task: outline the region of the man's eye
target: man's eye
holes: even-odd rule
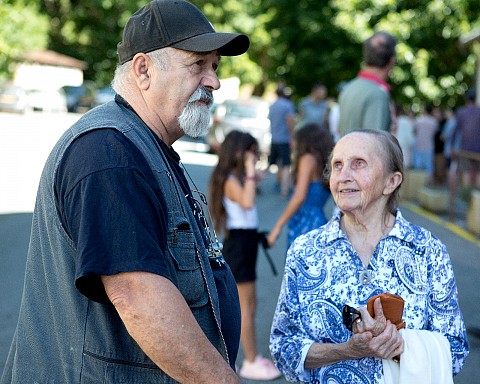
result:
[[[333,168],[337,170],[341,169],[342,168],[342,164],[339,162],[337,162],[333,164]]]
[[[356,162],[356,166],[359,167],[361,167],[365,166],[366,163],[362,160],[357,160]]]

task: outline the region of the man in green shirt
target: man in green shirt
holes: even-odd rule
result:
[[[344,88],[339,97],[340,118],[339,123],[339,132],[341,136],[355,129],[374,129],[390,131],[393,120],[393,109],[390,100],[390,87],[386,81],[395,62],[395,49],[397,41],[395,37],[385,32],[377,32],[364,42],[363,51],[364,67],[357,77]]]

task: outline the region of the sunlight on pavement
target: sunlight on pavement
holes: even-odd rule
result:
[[[37,187],[44,164],[51,150],[62,133],[80,117],[76,114],[28,113],[24,115],[19,115],[4,113],[0,113],[0,213],[29,212],[33,211]]]
[[[33,212],[38,185],[45,161],[58,139],[68,127],[72,125],[81,115],[77,114],[45,113],[30,113],[23,115],[0,113],[0,214],[28,212]],[[206,149],[198,143],[179,140],[174,145],[175,150],[180,154],[183,163],[213,166],[217,163],[217,156],[197,151]]]
[[[182,163],[189,164],[194,164],[208,166],[214,166],[218,163],[218,158],[216,155],[200,152],[198,152],[198,144],[192,143],[185,141],[179,140],[173,144],[173,148],[178,152],[181,158]],[[201,147],[200,149],[202,150],[205,148]]]

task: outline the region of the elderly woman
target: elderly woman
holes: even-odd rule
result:
[[[458,303],[456,284],[449,256],[444,244],[427,230],[406,221],[397,207],[399,189],[403,179],[403,156],[398,142],[393,135],[383,131],[363,130],[349,133],[338,141],[331,155],[327,169],[332,195],[340,211],[325,225],[297,238],[288,251],[284,278],[272,326],[270,348],[276,364],[289,380],[310,383],[383,383],[394,382],[400,371],[408,368],[408,361],[415,361],[409,368],[424,371],[429,368],[436,374],[450,378],[461,370],[469,350],[463,318]],[[385,292],[400,295],[405,300],[403,318],[407,329],[398,331],[396,326],[385,318],[380,300],[375,300],[373,317],[364,307],[370,297]],[[354,316],[346,327],[341,319],[344,304],[359,309],[352,312]],[[428,354],[433,353],[433,359],[443,356],[443,360],[429,361]],[[429,383],[420,373],[419,380],[409,382]],[[414,346],[420,339],[425,341],[423,346]],[[391,360],[399,356],[400,365]],[[397,371],[392,371],[392,366],[398,366]]]

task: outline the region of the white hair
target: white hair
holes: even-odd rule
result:
[[[115,91],[117,93],[124,96],[128,95],[131,89],[132,79],[131,80],[132,72],[132,60],[130,60],[125,63],[117,66],[115,70],[114,77],[111,84],[112,87]],[[170,62],[170,58],[168,48],[162,48],[148,53],[145,54],[158,66],[159,70],[168,70]]]
[[[204,87],[200,86],[191,96],[190,98],[178,119],[180,127],[186,135],[196,138],[207,135],[210,121],[210,108],[213,102],[213,95],[211,91]],[[207,104],[196,104],[200,100],[207,101]]]

